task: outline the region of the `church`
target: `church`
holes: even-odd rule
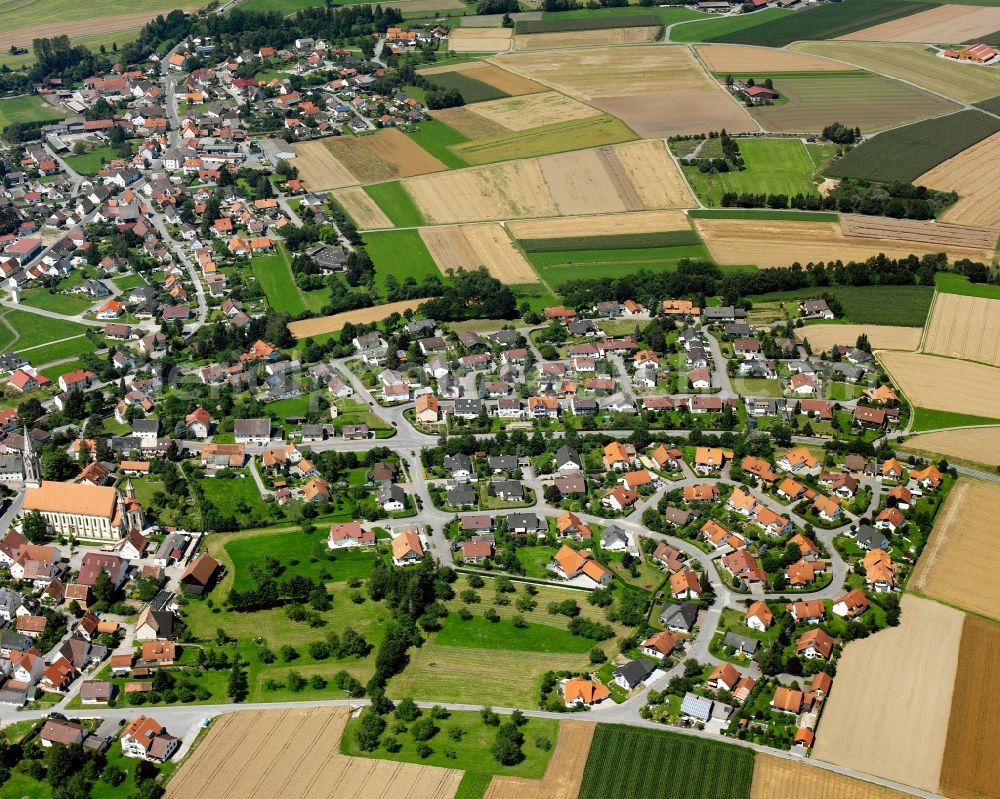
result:
[[[143,516],[141,506],[134,497],[134,490],[130,480],[126,484],[124,493],[116,487],[98,486],[42,480],[37,456],[34,452],[29,437],[25,434],[24,467],[24,483],[26,490],[20,516],[37,510],[45,520],[50,531],[55,535],[71,536],[84,541],[105,542],[118,542],[131,530],[142,530]]]

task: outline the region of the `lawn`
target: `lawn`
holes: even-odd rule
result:
[[[625,797],[660,796],[676,799],[748,799],[753,775],[755,754],[747,748],[670,732],[617,725],[599,724],[594,736],[584,773],[579,799],[621,799]]]
[[[256,512],[267,514],[263,499],[249,471],[245,469],[237,473],[243,476],[231,479],[203,478],[198,481],[205,493],[205,501],[224,515],[244,517]]]
[[[364,190],[397,227],[417,227],[426,224],[424,217],[409,194],[405,190],[399,180],[363,186]]]
[[[25,123],[56,120],[64,118],[65,114],[49,105],[40,95],[22,95],[20,96],[0,100],[0,130],[13,123]]]
[[[269,306],[276,311],[297,315],[306,310],[318,311],[329,302],[330,290],[327,288],[303,292],[296,284],[291,269],[290,260],[282,245],[278,245],[277,252],[269,255],[257,255],[252,258],[250,264],[252,272],[266,294]]]
[[[139,274],[133,273],[119,277],[112,278],[112,282],[122,291],[127,291],[139,287],[148,285],[147,281]]]
[[[275,557],[281,564],[280,579],[285,580],[292,576],[303,576],[312,579],[321,579],[328,583],[345,583],[353,579],[366,579],[375,561],[375,552],[371,549],[347,549],[339,551],[330,550],[326,543],[327,525],[321,525],[317,530],[307,534],[299,530],[290,532],[239,538],[225,543],[224,548],[231,560],[235,571],[234,586],[237,590],[248,590],[256,583],[249,570],[252,564],[261,565],[265,557]]]
[[[694,21],[675,26],[671,29],[670,40],[676,42],[701,42],[717,37],[735,33],[797,13],[794,11],[770,7],[750,14],[743,14],[714,19],[706,19],[701,15]]]
[[[782,397],[780,384],[780,380],[774,379],[742,378],[734,375],[732,382],[735,391],[743,396],[764,397]]]
[[[85,175],[93,175],[100,171],[105,163],[119,157],[119,153],[117,149],[109,146],[105,146],[81,155],[74,155],[68,156],[64,159],[69,166],[78,173]]]
[[[914,408],[914,417],[911,431],[915,433],[954,427],[964,427],[982,425],[993,425],[998,424],[999,419],[923,408]]]
[[[43,288],[30,289],[21,296],[20,303],[29,306],[70,316],[80,314],[92,307],[97,301],[83,294],[69,293],[55,293]]]
[[[934,276],[937,290],[944,293],[954,294],[992,299],[1000,299],[1000,286],[980,283],[971,283],[965,276],[949,272],[937,272]]]
[[[382,418],[373,412],[367,404],[349,399],[341,399],[336,401],[338,416],[332,420],[335,430],[339,431],[344,425],[355,424],[367,424],[371,430],[375,430],[377,434],[381,432],[389,433],[386,435],[377,435],[381,438],[388,437],[395,434],[395,429]]]
[[[839,286],[825,287],[821,289],[813,288],[753,296],[755,302],[766,302],[815,298],[818,293],[830,293],[842,303],[845,321],[861,324],[877,324],[922,327],[925,323],[934,291],[930,286],[890,286],[865,286],[861,287]]]
[[[708,259],[707,251],[703,245],[684,246],[631,249],[585,250],[538,253],[529,253],[526,257],[545,282],[558,290],[558,286],[568,281],[617,277],[642,270],[657,271],[674,271],[682,258]]]
[[[569,631],[542,624],[528,623],[522,628],[515,627],[510,620],[502,619],[496,622],[490,622],[484,616],[474,615],[471,619],[463,620],[453,613],[445,621],[437,636],[437,642],[442,645],[490,649],[539,652],[580,653],[589,651],[595,643],[589,639],[573,635]]]
[[[376,282],[379,288],[384,291],[386,278],[391,274],[401,283],[411,276],[419,283],[431,275],[445,278],[428,251],[417,230],[409,229],[406,230],[377,231],[364,234],[364,244],[376,268]]]
[[[409,136],[424,149],[450,168],[461,168],[469,165],[452,150],[452,145],[458,145],[468,141],[467,137],[444,123],[435,119],[421,120],[414,132],[409,132]]]
[[[98,348],[91,339],[81,335],[67,340],[45,345],[30,349],[20,351],[20,354],[36,366],[66,358],[75,357],[85,352],[93,352]]]
[[[519,159],[609,145],[633,140],[637,138],[636,134],[617,118],[607,114],[546,125],[526,130],[500,134],[452,146],[452,151],[470,164],[483,164],[514,159]]]
[[[746,165],[746,170],[723,173],[703,173],[695,166],[684,167],[685,177],[706,205],[721,206],[722,195],[727,192],[795,195],[796,194],[817,194],[815,179],[820,167],[836,152],[836,146],[832,144],[806,144],[800,139],[750,139],[738,141],[739,148]]]
[[[399,752],[389,753],[382,745],[373,752],[363,752],[357,746],[353,732],[358,722],[356,719],[349,722],[342,740],[341,751],[348,755],[400,761],[449,768],[459,767],[475,774],[499,774],[539,780],[544,774],[553,749],[543,750],[535,746],[535,739],[540,736],[547,738],[554,747],[558,731],[559,720],[553,719],[529,718],[521,730],[525,740],[523,750],[525,757],[519,764],[509,767],[502,766],[493,758],[491,750],[496,736],[496,727],[486,725],[478,711],[453,711],[447,719],[436,720],[436,725],[441,729],[428,742],[434,752],[426,758],[421,758],[415,751],[416,741],[407,733],[393,735],[402,746]],[[457,742],[447,731],[457,727],[465,732]],[[382,744],[390,734],[393,721],[390,717],[390,728],[383,737]],[[450,758],[444,753],[451,749],[457,757]]]
[[[517,548],[516,557],[524,569],[524,573],[527,577],[550,579],[552,574],[546,567],[553,559],[556,552],[555,548],[546,546],[526,546]]]

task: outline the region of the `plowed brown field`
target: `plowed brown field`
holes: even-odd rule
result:
[[[1000,367],[1000,300],[938,292],[935,297],[933,310],[928,326],[923,351],[935,354],[972,360]],[[1000,412],[1000,401],[997,406]]]
[[[901,602],[901,625],[846,645],[838,664],[833,690],[824,707],[813,752],[815,758],[936,793],[945,748],[964,614],[934,602],[904,593]]]
[[[491,223],[476,225],[464,225],[434,228],[421,228],[420,235],[432,257],[442,272],[452,269],[474,270],[484,265],[490,273],[507,285],[535,283],[540,281],[538,275],[513,244],[507,234],[499,224]]]
[[[921,328],[878,325],[826,324],[806,325],[795,332],[800,339],[808,339],[813,351],[817,353],[827,351],[835,344],[853,346],[859,336],[863,334],[867,335],[871,346],[877,350],[883,349],[913,351],[919,346],[922,332]]]
[[[617,28],[582,31],[541,33],[519,35],[514,38],[514,51],[616,45],[653,41],[660,27],[646,27]]]
[[[919,407],[992,418],[997,418],[997,398],[1000,394],[1000,368],[954,359],[922,354],[901,352],[885,352],[880,355],[881,362],[912,404]]]
[[[910,587],[932,598],[1000,620],[1000,563],[996,558],[982,556],[992,548],[996,535],[995,513],[1000,501],[1000,484],[963,478],[954,487],[937,519],[930,537],[910,581]],[[970,569],[974,569],[975,578],[970,580]]]
[[[339,331],[347,323],[360,324],[380,321],[395,312],[402,313],[409,309],[414,310],[426,300],[420,299],[390,303],[373,307],[354,310],[333,315],[306,319],[289,323],[289,329],[292,335],[298,339]]]
[[[765,74],[785,72],[844,71],[854,70],[854,67],[833,60],[790,51],[765,47],[719,44],[696,45],[696,50],[709,69],[715,72],[727,72],[732,73],[751,72]]]
[[[723,264],[754,264],[763,268],[788,266],[797,261],[801,263],[836,260],[864,260],[881,252],[892,258],[906,257],[911,254],[946,252],[954,259],[966,257],[981,260],[981,250],[944,244],[901,240],[894,238],[874,238],[845,235],[837,223],[808,221],[713,219],[696,219],[695,224],[716,261]]]
[[[392,222],[364,190],[360,187],[351,187],[333,192],[333,198],[340,203],[352,218],[360,230],[368,230],[394,227]]]
[[[959,43],[1000,30],[1000,8],[981,7],[949,4],[840,36],[840,40],[891,42]]]
[[[944,213],[942,220],[950,223],[988,226],[994,228],[1000,228],[1000,204],[996,200],[996,186],[1000,184],[1000,132],[985,139],[935,167],[918,178],[914,183],[936,189],[957,192],[960,198],[958,202]]]
[[[957,429],[924,433],[908,438],[903,447],[919,452],[940,455],[950,459],[960,459],[994,467],[1000,465],[1000,426],[996,427]]]
[[[450,31],[448,39],[448,49],[455,52],[496,52],[508,50],[511,44],[512,29],[506,28],[455,28]]]
[[[325,145],[323,139],[292,144],[296,155],[294,163],[305,186],[312,191],[321,191],[357,185],[361,182],[347,167],[336,158]]]
[[[914,799],[913,795],[816,767],[794,760],[758,753],[756,757],[750,799]]]
[[[559,726],[558,741],[542,780],[533,780],[502,776],[493,777],[483,799],[574,799],[578,796],[588,755],[596,724],[578,721],[562,721]]]
[[[249,797],[278,797],[290,799],[320,799],[362,796],[369,799],[452,799],[464,774],[457,770],[380,760],[347,757],[339,753],[340,741],[348,716],[347,708],[312,708],[297,710],[244,711],[221,716],[200,745],[168,783],[165,796],[169,799],[187,799],[194,796],[209,796],[215,799],[245,799]]]
[[[985,228],[933,222],[847,214],[841,214],[840,219],[841,229],[846,235],[914,242],[946,248],[961,248],[979,253],[982,260],[991,261],[997,242],[998,232]]]
[[[956,799],[997,799],[1000,795],[1000,735],[995,734],[996,693],[994,676],[1000,672],[1000,626],[985,620],[970,616],[965,621],[959,655],[959,669],[956,680],[939,792]]]

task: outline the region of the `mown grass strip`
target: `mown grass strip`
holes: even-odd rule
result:
[[[835,222],[839,220],[839,215],[835,212],[790,211],[745,209],[694,209],[687,211],[690,218],[717,219],[766,220],[817,222]]]
[[[569,237],[519,240],[519,244],[526,253],[541,253],[580,250],[606,250],[637,249],[697,245],[701,243],[698,235],[692,230],[679,230],[648,233]]]
[[[417,227],[425,225],[426,221],[419,209],[411,197],[405,190],[400,181],[393,181],[363,186],[364,190],[397,227]]]

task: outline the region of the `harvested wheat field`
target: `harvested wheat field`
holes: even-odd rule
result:
[[[514,221],[506,226],[516,239],[537,239],[636,234],[690,229],[687,216],[679,211],[644,211],[629,213]]]
[[[903,445],[904,449],[968,461],[993,467],[1000,466],[1000,426],[995,427],[973,427],[925,433],[909,437]]]
[[[530,80],[495,65],[480,61],[475,61],[457,65],[445,65],[420,69],[418,74],[425,75],[431,75],[446,72],[460,72],[471,78],[490,85],[512,96],[517,96],[539,92],[546,91],[547,87],[535,81]]]
[[[513,244],[504,229],[498,224],[466,225],[420,229],[420,235],[433,259],[443,273],[449,269],[462,270],[474,270],[484,265],[491,275],[508,285],[540,282],[538,275]]]
[[[794,50],[825,56],[907,81],[963,102],[973,103],[1000,95],[1000,74],[994,69],[958,63],[937,55],[920,44],[835,41],[800,42],[789,46]]]
[[[959,655],[959,670],[955,684],[945,757],[942,769],[939,792],[955,799],[997,799],[1000,795],[1000,735],[996,734],[995,718],[996,706],[996,675],[1000,670],[1000,625],[972,616],[966,618]]]
[[[833,771],[808,765],[797,760],[757,753],[755,762],[750,799],[914,799],[914,795],[843,775]]]
[[[559,212],[550,194],[537,159],[528,159],[414,178],[405,181],[404,186],[430,224],[496,220],[540,216],[558,216]]]
[[[383,760],[350,757],[340,754],[340,740],[348,719],[347,708],[311,708],[292,710],[245,711],[223,715],[217,720],[205,739],[171,779],[165,791],[167,799],[184,799],[205,794],[216,799],[242,799],[259,796],[311,799],[358,796],[374,799],[381,797],[397,799],[452,799],[463,776],[462,771]]]
[[[598,116],[600,112],[592,107],[555,91],[550,91],[517,97],[512,97],[478,103],[474,107],[469,109],[470,113],[478,115],[495,124],[500,126],[501,130],[522,131],[546,125]]]
[[[503,776],[494,776],[484,795],[484,799],[574,799],[578,796],[588,755],[596,724],[579,721],[561,721],[556,745],[542,780],[533,780]]]
[[[630,44],[653,41],[660,29],[657,25],[648,27],[636,27],[541,33],[517,35],[514,39],[514,50],[533,50]]]
[[[763,268],[788,266],[797,261],[801,263],[836,260],[864,260],[881,252],[891,258],[900,258],[915,254],[947,252],[952,259],[967,257],[979,259],[979,250],[933,243],[905,241],[893,238],[873,238],[845,235],[837,222],[770,220],[696,219],[695,224],[706,243],[714,259],[721,264],[754,264]]]
[[[508,50],[511,44],[512,29],[506,28],[455,28],[450,31],[448,38],[448,49],[454,52],[498,52]]]
[[[696,45],[697,52],[708,68],[714,72],[723,73],[743,73],[752,72],[762,74],[786,72],[849,71],[856,69],[849,65],[829,59],[786,50],[745,45],[711,44]]]
[[[369,230],[395,227],[392,222],[366,192],[360,187],[355,186],[333,192],[332,196],[347,212],[360,230]]]
[[[324,140],[318,139],[313,141],[294,143],[292,147],[296,154],[295,165],[305,186],[311,191],[321,191],[358,185],[360,181],[325,147]]]
[[[909,583],[910,587],[934,599],[1000,620],[1000,560],[983,555],[992,548],[996,537],[995,513],[1000,501],[1000,484],[963,478],[954,487],[939,515]],[[969,579],[971,564],[975,569],[975,579]]]
[[[643,138],[660,138],[673,134],[699,132],[724,128],[732,132],[758,131],[756,123],[698,63],[691,49],[684,44],[659,47],[623,46],[574,51],[516,52],[497,59],[497,63],[512,71],[584,100],[598,108],[619,118]]]
[[[473,111],[471,105],[451,108],[436,110],[433,117],[442,122],[472,140],[486,138],[509,132],[506,128],[484,117]]]
[[[814,352],[828,352],[834,344],[853,346],[860,335],[865,334],[874,350],[894,350],[915,351],[919,346],[922,332],[922,328],[880,325],[840,324],[817,324],[806,326],[796,331],[798,338],[808,340]]]
[[[948,248],[958,248],[978,253],[978,259],[989,263],[996,248],[998,233],[987,228],[938,223],[933,221],[922,221],[849,214],[840,214],[841,229],[846,235],[882,239],[909,241]]]
[[[356,176],[356,182],[366,183],[390,180],[446,170],[446,166],[398,129],[394,128],[384,128],[374,133],[356,137],[350,136],[329,137],[321,140],[333,156]]]
[[[407,310],[414,310],[426,300],[420,299],[402,301],[348,311],[332,315],[301,320],[289,323],[289,329],[292,335],[298,339],[339,331],[346,323],[361,324],[380,321],[395,312],[401,314]]]
[[[923,348],[925,352],[976,361],[1000,367],[1000,300],[938,292],[936,296]]]
[[[429,223],[438,224],[591,214],[689,207],[695,203],[662,141],[651,142],[633,142],[612,146],[507,162],[409,179],[403,183]]]
[[[945,212],[942,219],[950,223],[987,226],[1000,229],[1000,204],[996,200],[996,186],[1000,184],[1000,132],[985,139],[935,167],[915,180],[915,184],[945,191],[954,191],[959,194],[960,200]]]
[[[937,790],[945,746],[964,615],[958,611],[905,593],[901,600],[901,624],[866,639],[847,644],[838,663],[834,689],[824,708],[813,753],[815,758],[929,791]]]
[[[997,396],[1000,396],[1000,368],[966,361],[923,354],[898,352],[885,352],[880,357],[881,362],[912,404],[918,407],[946,411],[996,419],[998,413]]]
[[[1000,9],[981,6],[953,5],[949,4],[850,33],[837,38],[843,40],[881,42],[898,42],[953,43],[964,42],[997,31],[1000,27]]]

